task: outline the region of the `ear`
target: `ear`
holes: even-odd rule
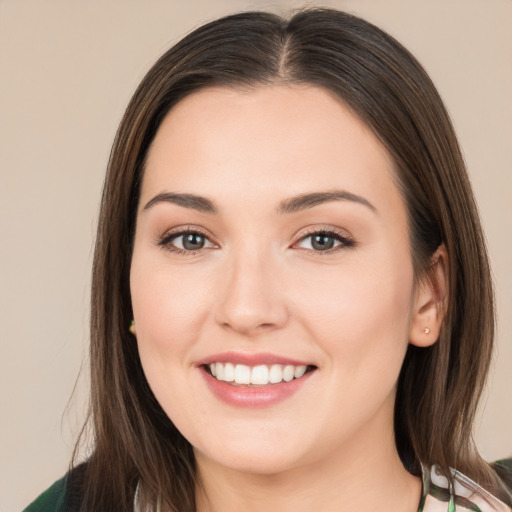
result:
[[[135,320],[132,320],[129,327],[129,331],[135,336],[136,336],[136,331]]]
[[[445,313],[445,306],[448,296],[448,255],[446,249],[442,243],[438,248],[432,257],[430,269],[417,285],[414,302],[409,337],[410,343],[419,347],[426,347],[432,345],[438,340]]]

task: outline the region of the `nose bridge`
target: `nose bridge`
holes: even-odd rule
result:
[[[261,331],[280,327],[286,322],[287,312],[283,291],[279,285],[278,266],[271,251],[254,244],[247,243],[233,251],[224,263],[225,267],[220,277],[221,285],[221,292],[217,306],[217,321],[222,326],[247,335],[251,335]]]

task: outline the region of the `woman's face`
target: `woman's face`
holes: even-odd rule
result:
[[[219,88],[202,90],[181,101],[165,118],[149,151],[139,205],[130,283],[139,352],[148,383],[168,416],[195,448],[198,460],[234,469],[266,474],[334,458],[362,457],[393,446],[393,411],[396,383],[418,307],[410,250],[406,208],[393,178],[393,160],[370,130],[338,100],[323,90],[312,86],[268,86],[245,92]]]

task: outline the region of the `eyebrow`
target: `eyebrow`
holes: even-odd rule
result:
[[[144,206],[144,210],[147,210],[159,203],[172,203],[183,207],[197,210],[205,213],[218,214],[219,211],[214,202],[204,197],[192,194],[163,192],[154,197]]]
[[[338,201],[348,201],[357,203],[365,206],[374,212],[378,211],[368,200],[358,195],[342,190],[334,190],[332,191],[311,193],[305,194],[282,201],[278,208],[278,213],[283,214],[292,213],[315,207],[316,206],[327,202]]]
[[[367,207],[372,211],[376,213],[377,209],[369,201],[358,195],[342,190],[332,190],[334,191],[319,192],[304,194],[284,200],[280,203],[277,209],[277,214],[289,214],[309,209],[324,203],[336,201],[348,201],[357,203]],[[159,203],[170,203],[205,213],[215,214],[219,214],[219,209],[212,200],[194,194],[182,193],[162,192],[155,196],[142,209],[147,210]]]

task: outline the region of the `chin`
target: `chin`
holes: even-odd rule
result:
[[[243,473],[268,476],[282,473],[300,466],[298,448],[292,449],[288,447],[279,449],[275,449],[279,444],[267,442],[265,446],[252,444],[249,439],[245,439],[242,446],[223,446],[216,450],[209,450],[206,452],[195,448],[194,451],[199,465],[204,462],[209,465],[222,466],[228,470]]]

